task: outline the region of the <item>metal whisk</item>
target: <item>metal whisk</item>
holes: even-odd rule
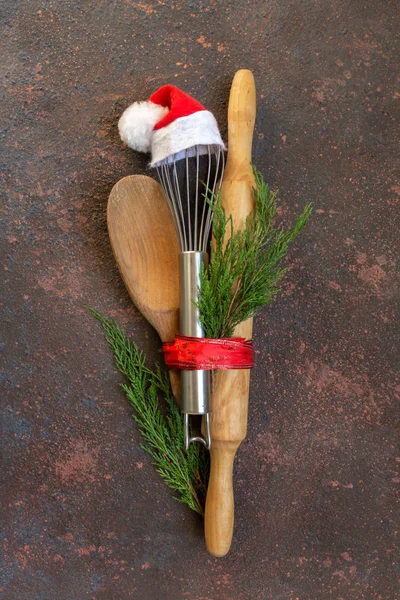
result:
[[[223,149],[219,146],[209,146],[194,146],[164,159],[156,165],[158,176],[169,205],[179,239],[181,252],[180,257],[180,331],[182,335],[193,337],[204,337],[204,331],[200,322],[197,305],[200,295],[200,274],[203,266],[208,267],[208,252],[213,214],[209,204],[213,199],[223,175],[225,160]],[[181,410],[184,416],[184,447],[188,449],[191,442],[202,442],[208,450],[211,444],[209,414],[210,398],[210,371],[194,370],[181,370]],[[200,435],[190,437],[189,415],[204,415],[205,438]]]

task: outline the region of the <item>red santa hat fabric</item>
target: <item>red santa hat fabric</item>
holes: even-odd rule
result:
[[[178,88],[172,85],[165,85],[152,94],[147,102],[137,102],[128,107],[121,116],[118,125],[121,138],[129,147],[142,152],[152,152],[151,166],[156,166],[163,161],[174,158],[178,160],[186,155],[205,154],[208,150],[209,146],[224,149],[224,144],[220,135],[215,117],[198,102]]]

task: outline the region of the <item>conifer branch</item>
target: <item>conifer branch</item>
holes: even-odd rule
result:
[[[89,307],[88,309],[92,315],[101,322],[106,339],[113,354],[117,368],[128,380],[129,384],[121,384],[133,409],[133,417],[137,423],[141,435],[144,441],[140,445],[152,458],[157,471],[172,490],[177,493],[176,498],[196,512],[202,515],[208,476],[208,454],[202,445],[190,444],[188,452],[183,449],[183,422],[171,390],[168,374],[162,371],[158,364],[153,371],[147,366],[144,355],[130,339],[126,338],[117,324]],[[159,404],[160,394],[165,401],[162,411]]]
[[[210,205],[213,211],[213,247],[208,269],[203,269],[200,278],[200,299],[198,303],[200,317],[206,336],[212,338],[231,337],[236,326],[254,315],[259,308],[270,303],[274,295],[280,291],[279,282],[287,271],[280,265],[288,251],[289,246],[304,228],[312,211],[312,205],[308,203],[292,228],[275,228],[274,221],[277,211],[276,193],[272,192],[257,169],[253,166],[256,187],[253,188],[255,207],[254,213],[247,218],[244,230],[235,232],[231,215],[227,217],[221,202],[220,193],[214,195]],[[229,238],[226,242],[227,232]]]

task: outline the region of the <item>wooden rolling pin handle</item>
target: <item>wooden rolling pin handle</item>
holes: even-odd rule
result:
[[[215,557],[222,557],[228,553],[233,535],[234,521],[233,466],[236,452],[239,444],[235,442],[213,440],[211,448],[211,464],[210,479],[207,492],[207,504],[209,512],[205,521],[205,535],[208,542],[208,549]]]
[[[240,70],[235,75],[232,83],[228,111],[228,159],[232,168],[239,167],[242,161],[250,162],[252,154],[252,145],[253,135],[256,113],[256,96],[254,78],[251,70]]]
[[[216,379],[216,391],[212,398],[211,427],[211,469],[205,509],[205,534],[207,549],[213,555],[219,557],[228,553],[232,540],[234,523],[233,464],[237,449],[246,435],[249,386],[249,370],[244,370],[218,372]],[[256,111],[256,92],[253,74],[248,70],[239,70],[234,77],[230,95],[228,111],[228,158],[222,184],[222,202],[227,214],[232,216],[235,229],[245,228],[246,218],[254,208],[253,188],[254,178],[251,166],[251,150]],[[250,339],[252,335],[252,318],[236,327],[233,335]]]

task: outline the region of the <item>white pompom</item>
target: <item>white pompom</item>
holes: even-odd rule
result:
[[[142,152],[150,152],[151,148],[151,141],[153,133],[153,129],[157,122],[161,120],[169,111],[168,107],[164,107],[149,101],[134,103],[127,108],[119,119],[118,127],[121,139],[130,147],[135,150]]]

